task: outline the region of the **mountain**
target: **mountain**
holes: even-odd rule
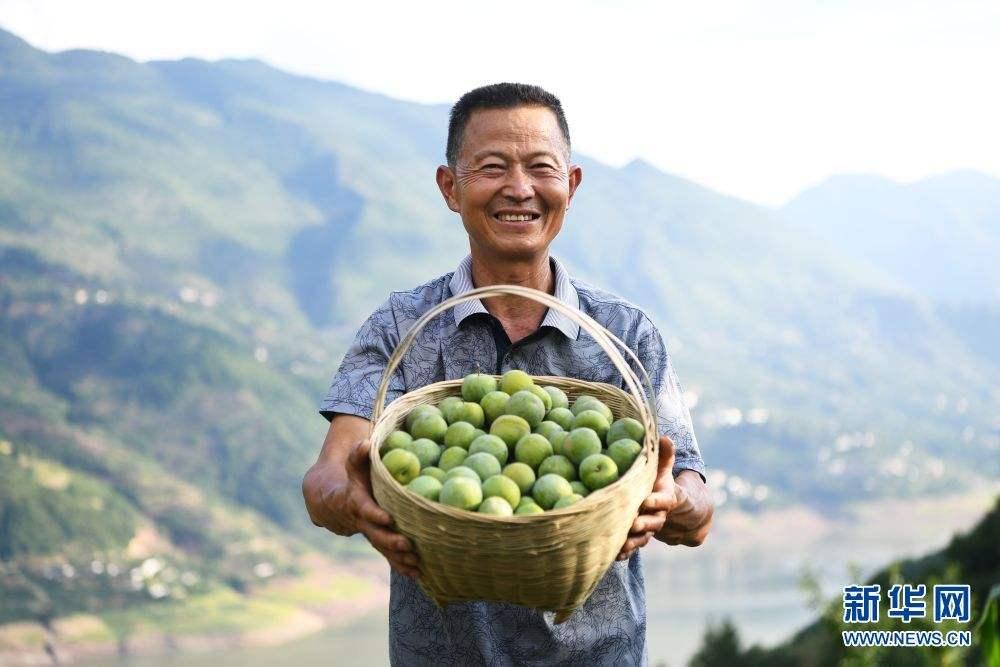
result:
[[[32,591],[31,603],[1,620],[104,609],[107,589],[69,586],[54,567],[90,568],[97,552],[128,570],[167,553],[174,567],[197,573],[204,585],[238,592],[255,590],[260,562],[291,576],[317,548],[340,560],[365,553],[358,541],[330,540],[306,520],[298,487],[326,429],[315,407],[360,321],[393,289],[405,289],[453,268],[468,249],[461,222],[443,206],[432,175],[443,158],[447,108],[403,102],[339,84],[290,75],[253,60],[137,62],[113,54],[85,51],[46,53],[0,30],[0,476],[0,574],[4,590]],[[586,175],[555,251],[579,277],[619,293],[647,309],[665,334],[692,404],[703,451],[721,493],[745,506],[806,502],[834,512],[845,497],[927,494],[998,477],[995,379],[1000,361],[988,339],[998,322],[990,310],[946,310],[870,263],[825,244],[779,213],[725,196],[637,162],[618,170],[580,156]],[[149,599],[149,588],[125,583],[115,604],[126,607]],[[952,316],[983,326],[956,330]]]
[[[887,275],[916,292],[932,299],[960,303],[999,303],[1000,299],[1000,266],[996,260],[1000,253],[1000,181],[977,172],[962,171],[944,174],[904,185],[875,175],[845,175],[833,177],[797,196],[782,209],[782,213],[794,224],[812,233],[841,252],[854,256],[883,269]]]

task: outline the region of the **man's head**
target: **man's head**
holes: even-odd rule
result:
[[[561,228],[566,209],[582,177],[581,168],[569,166],[570,144],[568,127],[560,102],[556,97],[536,86],[502,83],[476,89],[464,95],[452,109],[446,153],[448,164],[438,168],[437,181],[450,209],[460,213],[475,253],[497,259],[523,259],[543,253]]]

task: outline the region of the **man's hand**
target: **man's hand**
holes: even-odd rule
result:
[[[674,460],[674,445],[668,436],[661,436],[659,446],[658,472],[651,493],[642,504],[625,543],[617,556],[617,560],[625,560],[631,557],[635,550],[644,546],[655,538],[672,545],[698,546],[703,542],[710,528],[714,506],[707,488],[698,473],[688,470],[682,471],[675,480],[672,471]]]
[[[329,435],[319,460],[307,473],[303,481],[303,492],[308,512],[313,523],[339,535],[348,536],[361,532],[386,559],[395,571],[413,578],[419,577],[419,561],[409,540],[392,529],[393,523],[391,516],[376,503],[372,495],[368,454],[370,445],[367,440],[356,441],[345,456],[333,447],[328,447],[332,439]]]

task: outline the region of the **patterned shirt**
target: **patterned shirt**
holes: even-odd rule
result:
[[[554,625],[554,614],[505,603],[481,602],[452,603],[442,610],[410,579],[392,571],[389,624],[390,657],[394,665],[630,665],[647,663],[645,590],[639,549],[628,561],[615,561],[587,601],[565,623]],[[463,303],[437,316],[420,332],[390,381],[386,404],[405,393],[439,381],[462,378],[469,372],[520,369],[534,375],[553,375],[608,383],[625,388],[623,379],[599,345],[574,322],[556,311],[548,310],[538,330],[513,344],[498,346],[498,322],[479,300]],[[687,468],[704,476],[705,470],[679,384],[661,335],[642,310],[618,297],[570,277],[560,262],[552,258],[556,298],[587,314],[619,338],[637,355],[650,377],[656,393],[659,433],[671,436],[676,448],[674,475]],[[371,419],[374,397],[391,352],[418,318],[429,309],[454,295],[473,289],[471,256],[464,259],[457,270],[406,292],[395,292],[363,323],[332,382],[319,411],[330,420],[337,412]]]

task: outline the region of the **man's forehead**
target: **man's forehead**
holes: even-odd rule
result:
[[[537,149],[558,152],[565,152],[565,141],[555,115],[550,109],[542,106],[521,106],[507,109],[478,109],[470,115],[463,137],[463,153],[471,155],[485,149],[488,144],[514,142],[521,144],[529,144]]]

